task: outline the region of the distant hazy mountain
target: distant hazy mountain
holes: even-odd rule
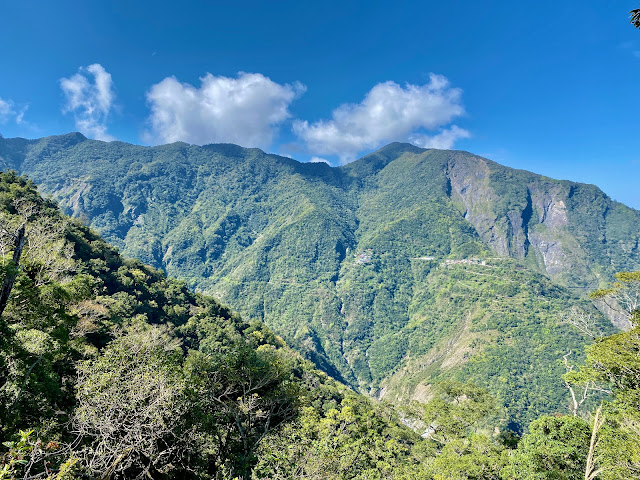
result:
[[[640,212],[611,200],[595,186],[556,180],[504,166],[466,152],[422,149],[406,144],[393,144],[348,165],[334,169],[323,163],[305,163],[233,145],[192,146],[182,143],[153,147],[91,141],[78,133],[36,140],[0,139],[0,166],[26,174],[56,199],[67,213],[83,218],[126,254],[153,265],[222,300],[249,317],[260,318],[323,369],[360,390],[394,400],[428,399],[432,383],[449,376],[472,380],[487,387],[504,402],[517,422],[541,412],[563,410],[566,396],[560,375],[564,372],[560,359],[567,351],[581,352],[585,339],[560,320],[562,312],[577,304],[593,311],[593,306],[577,297],[607,281],[614,271],[640,269]]]

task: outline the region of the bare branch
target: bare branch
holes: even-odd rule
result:
[[[576,306],[572,306],[570,310],[564,312],[561,318],[562,321],[573,326],[583,334],[593,339],[599,338],[603,335],[598,332],[596,320],[592,314],[587,312]]]

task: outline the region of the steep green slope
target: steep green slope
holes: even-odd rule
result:
[[[429,303],[438,318],[417,320],[407,338],[412,355],[426,363],[419,337],[437,338],[438,328],[458,333],[443,345],[455,354],[426,346],[428,369],[442,380],[433,388],[423,385],[430,397],[424,405],[409,405],[401,417],[391,408],[356,394],[312,368],[259,321],[246,322],[214,300],[188,291],[185,285],[136,260],[124,259],[92,230],[61,215],[54,203],[42,199],[30,182],[11,173],[0,173],[0,442],[0,478],[113,479],[297,478],[431,480],[439,478],[490,478],[579,477],[585,469],[591,426],[579,416],[556,415],[537,418],[521,441],[508,430],[520,418],[505,417],[504,410],[515,410],[507,398],[530,402],[545,376],[533,369],[548,349],[535,343],[540,328],[553,330],[548,342],[562,351],[561,330],[549,317],[566,294],[541,275],[533,276],[509,259],[479,260],[446,260],[436,267],[416,296],[418,311]],[[606,478],[632,478],[638,463],[638,360],[638,328],[602,339],[587,349],[587,364],[565,379],[578,387],[586,380],[611,387],[615,396],[603,406],[607,421],[597,433],[596,458]],[[446,370],[457,361],[475,367],[459,370],[457,376],[485,382],[498,394],[498,402],[482,388],[447,378]],[[622,291],[636,292],[640,284],[640,272],[619,274],[620,283],[598,294],[607,297]],[[509,381],[497,360],[505,358],[499,349],[512,343],[518,347],[519,359],[508,348],[508,375],[518,378],[521,391],[509,396]],[[474,312],[456,325],[457,305],[465,302]],[[498,298],[510,297],[509,310],[500,311]],[[548,307],[536,312],[536,297],[544,297]],[[400,418],[426,434],[421,436],[400,424]],[[639,312],[631,305],[627,315],[635,323]],[[481,348],[483,355],[464,355]],[[424,368],[413,371],[425,379]]]
[[[623,268],[636,268],[640,259],[640,228],[638,224],[640,213],[610,199],[595,186],[556,180],[521,170],[515,170],[466,152],[455,151],[425,150],[403,144],[392,144],[375,153],[342,168],[353,178],[368,178],[368,183],[379,182],[387,188],[397,185],[395,197],[404,197],[395,201],[410,205],[419,203],[427,193],[441,189],[474,228],[483,242],[496,254],[523,260],[532,268],[546,274],[561,284],[584,291],[592,290],[600,285],[615,272]],[[417,179],[421,179],[418,186],[414,188]],[[414,159],[407,162],[407,155]]]
[[[212,299],[189,291],[184,282],[167,278],[164,273],[138,261],[123,258],[94,231],[61,215],[54,203],[41,199],[31,182],[7,173],[0,173],[0,236],[1,256],[0,275],[3,286],[9,285],[6,301],[0,314],[0,368],[0,439],[5,433],[4,428],[44,425],[41,416],[51,415],[54,408],[66,408],[73,402],[74,362],[93,357],[124,328],[132,324],[161,325],[180,332],[186,345],[198,341],[190,337],[206,324],[211,347],[216,342],[227,346],[250,338],[256,347],[262,344],[282,346],[283,342],[275,336],[260,322],[244,322],[241,317]],[[21,255],[16,258],[17,233],[24,224]]]
[[[465,152],[426,150],[403,144],[392,144],[347,166],[333,169],[323,164],[308,164],[231,145],[193,146],[179,143],[152,148],[87,140],[78,133],[38,140],[0,139],[0,162],[29,176],[60,202],[65,211],[90,223],[125,253],[150,263],[225,301],[248,317],[261,319],[325,371],[373,395],[383,385],[389,398],[417,397],[431,383],[448,376],[469,376],[490,387],[512,410],[515,419],[530,418],[538,412],[563,409],[564,386],[556,373],[563,353],[582,350],[584,340],[558,321],[560,311],[580,302],[575,295],[597,286],[616,270],[639,268],[640,213],[608,199],[597,188],[510,169]],[[441,345],[473,337],[477,341],[461,361]],[[477,275],[448,264],[449,260],[485,261]],[[526,368],[536,372],[534,399],[520,388]],[[468,279],[483,274],[483,269],[501,271],[497,279],[480,283]],[[494,325],[487,319],[509,311],[511,321]],[[573,292],[553,285],[552,281],[571,288]],[[493,257],[514,259],[494,262]]]
[[[566,393],[558,383],[565,369],[561,361],[563,355],[573,352],[569,359],[574,363],[581,355],[581,346],[584,340],[576,330],[561,322],[568,305],[580,305],[586,312],[593,309],[587,301],[580,302],[564,289],[554,285],[545,276],[528,273],[524,267],[509,259],[496,259],[478,262],[446,262],[437,267],[420,285],[410,308],[413,313],[410,321],[403,329],[372,344],[378,362],[389,357],[395,345],[403,345],[406,357],[400,369],[382,381],[381,396],[386,399],[427,401],[433,397],[432,385],[451,378],[483,385],[491,391],[510,414],[509,421],[521,425],[554,406],[557,411],[563,411],[567,401]],[[599,328],[603,334],[612,332],[612,327],[601,321]]]
[[[318,371],[289,348],[260,321],[247,322],[212,299],[189,291],[184,283],[166,277],[164,273],[136,260],[127,260],[89,228],[60,214],[55,204],[41,198],[31,182],[4,171],[0,175],[0,453],[0,479],[8,478],[251,478],[254,468],[284,470],[289,466],[272,456],[273,445],[298,448],[286,434],[311,419],[335,430],[322,432],[321,442],[339,441],[344,450],[365,449],[358,461],[360,478],[372,478],[384,457],[386,468],[395,475],[417,463],[411,449],[423,439],[399,423],[395,412],[347,389]],[[330,464],[322,464],[321,477],[330,478]],[[348,418],[349,431],[339,427]],[[353,466],[338,465],[342,473]],[[308,444],[309,451],[320,446]]]

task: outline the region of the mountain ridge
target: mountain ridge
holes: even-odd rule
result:
[[[156,152],[172,151],[178,164],[187,151],[198,150],[216,155],[229,161],[250,157],[261,162],[271,162],[271,169],[288,168],[310,180],[318,179],[345,190],[364,187],[392,164],[408,154],[431,157],[432,161],[439,162],[445,173],[445,193],[474,227],[484,242],[497,254],[529,259],[540,270],[569,286],[576,286],[577,280],[559,279],[566,271],[562,264],[563,248],[571,250],[574,257],[584,255],[580,246],[566,237],[563,239],[548,235],[547,225],[554,231],[569,221],[566,217],[566,202],[577,195],[594,198],[602,205],[597,214],[602,217],[613,214],[638,218],[639,212],[611,199],[594,186],[563,180],[557,180],[526,171],[509,168],[487,159],[462,151],[446,151],[431,149],[421,149],[410,144],[392,143],[356,161],[342,167],[330,167],[324,164],[301,163],[293,159],[267,154],[259,149],[247,149],[231,144],[212,144],[201,147],[179,142],[159,147],[145,147],[119,142],[102,142],[91,140],[77,133],[35,140],[2,139],[1,166],[30,174],[36,182],[45,183],[44,190],[66,201],[67,212],[77,216],[82,214],[78,201],[82,196],[67,195],[60,179],[52,186],[50,174],[38,168],[62,152],[81,144],[93,146],[92,151],[103,149],[119,151],[121,155],[132,154],[142,158],[142,164],[151,163]],[[582,271],[579,276],[591,280],[582,282],[581,288],[586,291],[602,284],[601,272],[590,272],[581,265]],[[638,238],[636,234],[625,248],[636,255]],[[128,209],[116,206],[118,199],[113,198],[113,210],[119,214]],[[74,178],[82,178],[82,169],[75,165]],[[98,156],[93,159],[84,156],[84,162],[90,163],[94,160],[106,161]],[[250,178],[253,166],[240,173]],[[535,212],[538,218],[531,229],[529,224]],[[589,232],[579,232],[590,244]],[[605,244],[607,240],[607,232],[599,232]],[[624,241],[621,235],[614,235],[614,242]],[[80,191],[77,182],[73,187],[76,194]],[[442,162],[442,152],[446,152],[447,160]],[[95,218],[95,209],[86,214]],[[124,225],[120,229],[121,237],[125,236]],[[161,174],[157,172],[149,172],[147,177]],[[612,261],[614,271],[621,266]],[[234,167],[227,165],[221,165],[223,170]],[[510,195],[510,199],[506,203],[502,200]],[[504,191],[496,191],[496,184]],[[505,185],[512,190],[505,193]],[[156,258],[155,266],[161,266]],[[93,165],[99,170],[101,165]]]
[[[541,394],[561,402],[563,388],[557,368],[565,347],[581,352],[582,339],[558,321],[562,309],[577,304],[593,309],[576,296],[604,284],[615,271],[640,269],[638,248],[640,212],[611,200],[596,187],[515,170],[467,152],[423,149],[407,144],[394,143],[342,167],[308,163],[227,144],[197,146],[181,143],[152,147],[94,141],[73,134],[31,141],[0,139],[0,164],[28,175],[68,213],[83,218],[126,254],[149,263],[226,302],[249,318],[259,318],[329,374],[373,395],[386,385],[387,398],[407,398],[406,388],[422,389],[445,375],[463,375],[492,385],[515,410],[532,412],[537,400],[525,405],[494,381],[481,357],[489,355],[495,363],[513,362],[516,348],[534,354],[537,344],[550,358],[534,360],[545,372]],[[420,367],[398,381],[397,375],[406,365],[423,365],[446,343],[457,339],[463,362],[452,362],[453,368]],[[447,261],[503,258],[489,267]],[[500,317],[513,310],[521,320],[503,322]],[[444,347],[442,362],[428,365],[452,364]],[[501,274],[476,283],[489,271]],[[517,391],[515,378],[505,384]]]

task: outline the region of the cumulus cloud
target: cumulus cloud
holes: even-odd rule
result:
[[[453,124],[450,128],[444,129],[439,133],[433,136],[425,135],[413,135],[409,137],[409,141],[415,145],[424,148],[447,149],[451,149],[457,140],[463,138],[470,138],[470,133],[466,130],[461,128]]]
[[[152,86],[146,96],[151,109],[151,114],[149,118],[150,128],[144,135],[145,141],[152,143],[166,143],[180,141],[197,144],[216,143],[222,142],[239,144],[243,146],[266,148],[270,146],[280,124],[291,116],[288,105],[306,90],[302,84],[278,84],[261,74],[240,72],[236,78],[213,75],[209,73],[200,79],[200,87],[180,82],[174,77],[169,77]]]
[[[327,165],[331,165],[331,163],[326,159],[320,157],[314,156],[308,161],[311,163],[326,163]]]
[[[376,148],[391,141],[405,141],[421,132],[443,128],[455,118],[465,114],[461,99],[462,91],[458,88],[452,88],[444,76],[431,74],[429,82],[423,85],[406,84],[404,87],[392,81],[376,84],[366,95],[362,102],[357,104],[343,104],[333,111],[331,120],[322,120],[311,124],[306,121],[294,121],[294,131],[306,144],[309,150],[316,154],[327,154],[339,156],[342,163],[350,161],[362,150]]]
[[[107,121],[115,99],[112,77],[101,65],[96,63],[86,67],[81,67],[77,73],[69,78],[60,78],[60,85],[66,98],[66,103],[63,109],[64,113],[72,112],[75,119],[76,128],[86,136],[100,140],[110,141],[116,139],[107,132]]]
[[[21,108],[17,108],[13,101],[9,100],[5,100],[0,97],[0,124],[5,124],[12,119],[16,124],[20,125],[24,123],[24,116],[28,107],[29,106],[24,106]]]
[[[0,96],[0,116],[5,117],[11,114],[12,110],[11,104],[7,101],[3,100]]]

